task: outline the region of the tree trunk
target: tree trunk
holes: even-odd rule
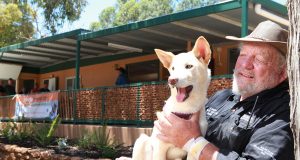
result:
[[[290,116],[291,120],[291,128],[293,132],[294,138],[294,147],[295,145],[294,151],[296,160],[300,160],[300,135],[299,131],[300,127],[300,70],[299,72],[300,67],[299,63],[300,61],[299,56],[300,58],[300,0],[288,0],[288,13],[290,24],[289,32],[288,47],[288,51],[287,62],[290,90],[291,102],[290,100],[291,112]]]

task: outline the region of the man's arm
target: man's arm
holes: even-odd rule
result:
[[[199,125],[199,113],[197,113],[192,116],[190,120],[188,120],[182,119],[173,114],[164,115],[160,114],[156,115],[158,116],[158,120],[154,122],[155,126],[160,132],[161,133],[156,136],[160,139],[166,142],[172,143],[173,144],[178,147],[182,148],[190,139],[195,138],[202,136],[201,133]],[[217,158],[218,151],[219,149],[217,147],[210,143],[208,143],[203,149],[199,157],[199,160],[216,160]]]
[[[289,128],[289,123],[281,119],[276,120],[271,120],[263,124],[258,128],[254,132],[249,142],[242,153],[238,153],[234,151],[223,148],[219,148],[215,146],[211,143],[208,143],[203,149],[199,157],[200,160],[226,160],[237,159],[241,160],[250,159],[279,159],[283,160],[288,159],[294,160],[293,147],[293,143],[292,134]],[[160,115],[158,117],[158,121],[155,122],[155,126],[160,132],[157,137],[162,140],[173,144],[178,147],[182,147],[192,138],[196,139],[197,137],[202,136],[200,130],[197,119],[195,115],[189,120],[185,120],[177,117],[176,115],[171,114],[166,116]],[[284,116],[284,114],[280,116]]]

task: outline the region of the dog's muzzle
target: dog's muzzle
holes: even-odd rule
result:
[[[177,102],[183,102],[188,98],[191,91],[192,91],[193,87],[191,84],[190,86],[189,86],[182,88],[178,88],[177,86],[176,90],[177,88],[177,94],[176,96]]]

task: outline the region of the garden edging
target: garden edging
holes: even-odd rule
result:
[[[36,149],[21,147],[14,145],[0,143],[0,159],[7,160],[21,159],[30,160],[34,159],[49,160],[79,160],[83,159],[79,157],[75,157],[67,156],[60,154],[55,154],[55,151],[50,149],[41,149],[43,148]],[[99,160],[111,160],[109,159],[96,159]]]

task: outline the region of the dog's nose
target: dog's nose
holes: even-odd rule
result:
[[[178,81],[177,77],[176,79],[171,79],[169,77],[168,81],[170,83],[168,84],[175,85]]]

